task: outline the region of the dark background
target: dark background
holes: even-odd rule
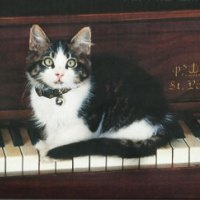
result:
[[[0,0],[0,16],[28,16],[37,15],[35,16],[42,15],[53,15],[51,14],[58,15],[75,14],[98,13],[112,13],[121,12],[154,11],[172,10],[195,9],[200,9],[200,0]]]

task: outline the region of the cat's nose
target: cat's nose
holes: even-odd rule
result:
[[[58,79],[62,78],[64,75],[63,73],[57,73],[55,74]]]

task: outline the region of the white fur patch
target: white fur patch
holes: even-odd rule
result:
[[[67,93],[63,95],[64,99],[64,104],[61,106],[56,105],[55,98],[50,99],[45,97],[39,97],[36,93],[34,88],[32,89],[31,94],[31,104],[33,108],[35,117],[37,119],[40,126],[46,125],[45,131],[47,138],[46,143],[48,144],[48,148],[52,148],[58,146],[71,143],[90,138],[92,134],[84,123],[83,119],[78,117],[78,112],[83,102],[88,95],[90,95],[90,89],[91,85],[89,79],[88,81],[83,82],[80,88],[73,89]]]
[[[102,137],[117,138],[125,139],[129,139],[133,141],[145,140],[153,136],[153,134],[155,134],[158,128],[158,126],[154,126],[149,124],[145,119],[142,120],[133,122],[132,124],[126,127],[120,129],[116,132],[113,132],[111,131],[102,135]]]

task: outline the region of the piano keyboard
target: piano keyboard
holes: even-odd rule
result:
[[[164,168],[187,167],[197,166],[200,165],[200,121],[194,119],[178,121],[182,127],[184,135],[180,138],[172,141],[164,147],[158,149],[156,155],[140,158],[121,158],[109,156],[90,156],[78,157],[67,160],[61,160],[49,162],[46,162],[41,159],[37,151],[32,144],[34,142],[30,132],[28,130],[24,125],[9,124],[9,126],[0,126],[0,176],[11,176],[34,175],[52,173],[50,174],[59,173],[86,172],[105,171],[146,168]]]

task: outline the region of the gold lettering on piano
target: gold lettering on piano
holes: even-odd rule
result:
[[[177,81],[170,81],[169,86],[169,90],[180,90],[178,91],[183,90],[199,90],[200,88],[200,80],[198,83],[197,80],[187,80],[183,82],[179,81],[181,82]]]
[[[197,64],[197,63],[193,63],[189,65],[183,64],[184,65],[179,65],[175,66],[172,70],[173,75],[174,73],[174,77],[197,77],[199,76],[200,78],[200,65]]]
[[[184,64],[182,65],[178,65],[172,68],[173,79],[169,81],[169,85],[168,88],[170,90],[180,91],[191,90],[200,90],[200,64],[193,62],[193,63],[188,65]]]

